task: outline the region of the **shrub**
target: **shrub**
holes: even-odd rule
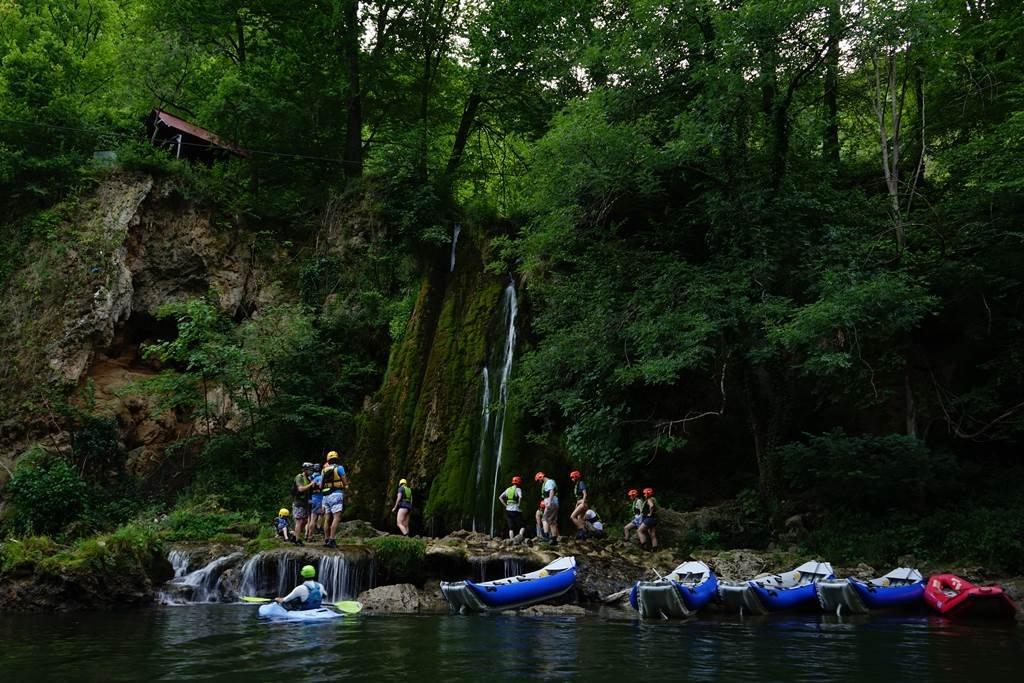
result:
[[[37,450],[20,458],[6,491],[12,510],[5,522],[12,533],[25,534],[41,533],[50,534],[62,532],[68,525],[81,519],[87,510],[89,493],[86,484],[66,459]]]
[[[383,536],[368,540],[367,544],[374,552],[378,568],[384,580],[392,582],[403,580],[414,580],[422,568],[425,556],[425,545],[422,540],[396,536]]]

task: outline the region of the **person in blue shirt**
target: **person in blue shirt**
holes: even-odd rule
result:
[[[313,484],[310,494],[310,518],[305,530],[305,537],[306,541],[310,541],[313,534],[320,531],[320,523],[323,516],[323,494],[321,490],[322,472],[322,465],[318,463],[314,465],[313,475],[310,478]]]
[[[279,510],[278,516],[274,518],[275,535],[280,536],[285,542],[294,542],[294,538],[290,531],[288,521],[289,511],[286,507]]]

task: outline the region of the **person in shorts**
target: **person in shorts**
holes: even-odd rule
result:
[[[638,529],[638,535],[642,546],[646,545],[647,536],[649,536],[651,541],[650,550],[657,550],[658,544],[656,535],[657,517],[657,504],[654,496],[654,492],[653,488],[648,487],[643,489],[644,500],[641,524]]]
[[[339,457],[337,451],[332,451],[327,454],[325,466],[322,471],[321,486],[324,496],[323,501],[325,520],[325,547],[337,548],[336,535],[344,506],[344,491],[347,487],[348,481],[345,469],[339,462]]]
[[[278,536],[286,542],[294,542],[294,538],[290,532],[288,520],[289,512],[287,508],[280,508],[278,515],[274,518],[273,522],[275,529],[275,536]]]
[[[543,519],[544,530],[548,535],[552,544],[558,544],[558,517],[559,505],[557,491],[557,485],[555,481],[547,476],[542,472],[537,472],[535,476],[535,481],[541,483],[542,489],[542,498],[545,504]]]
[[[584,539],[600,539],[606,537],[606,532],[602,521],[598,513],[592,508],[588,508],[584,514],[584,527],[582,531]]]
[[[313,484],[311,477],[313,472],[313,463],[305,462],[302,466],[302,471],[294,478],[292,489],[292,515],[295,521],[294,533],[297,544],[303,544],[303,539],[305,535],[305,526],[310,514],[310,497]]]
[[[323,495],[320,486],[322,478],[321,472],[322,468],[321,463],[314,464],[313,473],[311,477],[313,484],[310,497],[310,516],[305,529],[305,540],[310,541],[313,535],[320,531],[319,526],[320,521],[323,516]]]
[[[624,526],[624,541],[629,542],[630,538],[630,532],[639,528],[642,523],[644,502],[639,496],[639,491],[636,489],[629,489],[628,494],[630,501],[629,506],[629,510],[631,521]]]

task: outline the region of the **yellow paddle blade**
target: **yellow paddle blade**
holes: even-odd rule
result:
[[[269,598],[258,597],[246,596],[241,596],[241,601],[249,603],[264,603],[269,602],[272,600]]]
[[[333,603],[333,606],[343,613],[350,614],[354,614],[360,612],[362,609],[362,604],[356,601],[341,601]]]

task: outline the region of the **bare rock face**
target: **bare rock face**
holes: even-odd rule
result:
[[[576,605],[548,605],[542,604],[529,607],[516,611],[516,614],[523,616],[570,616],[574,617],[585,616],[587,612],[584,608]]]
[[[441,612],[447,610],[447,605],[437,588],[419,590],[412,584],[395,584],[375,588],[365,591],[358,596],[358,601],[362,603],[365,610],[389,613]]]

